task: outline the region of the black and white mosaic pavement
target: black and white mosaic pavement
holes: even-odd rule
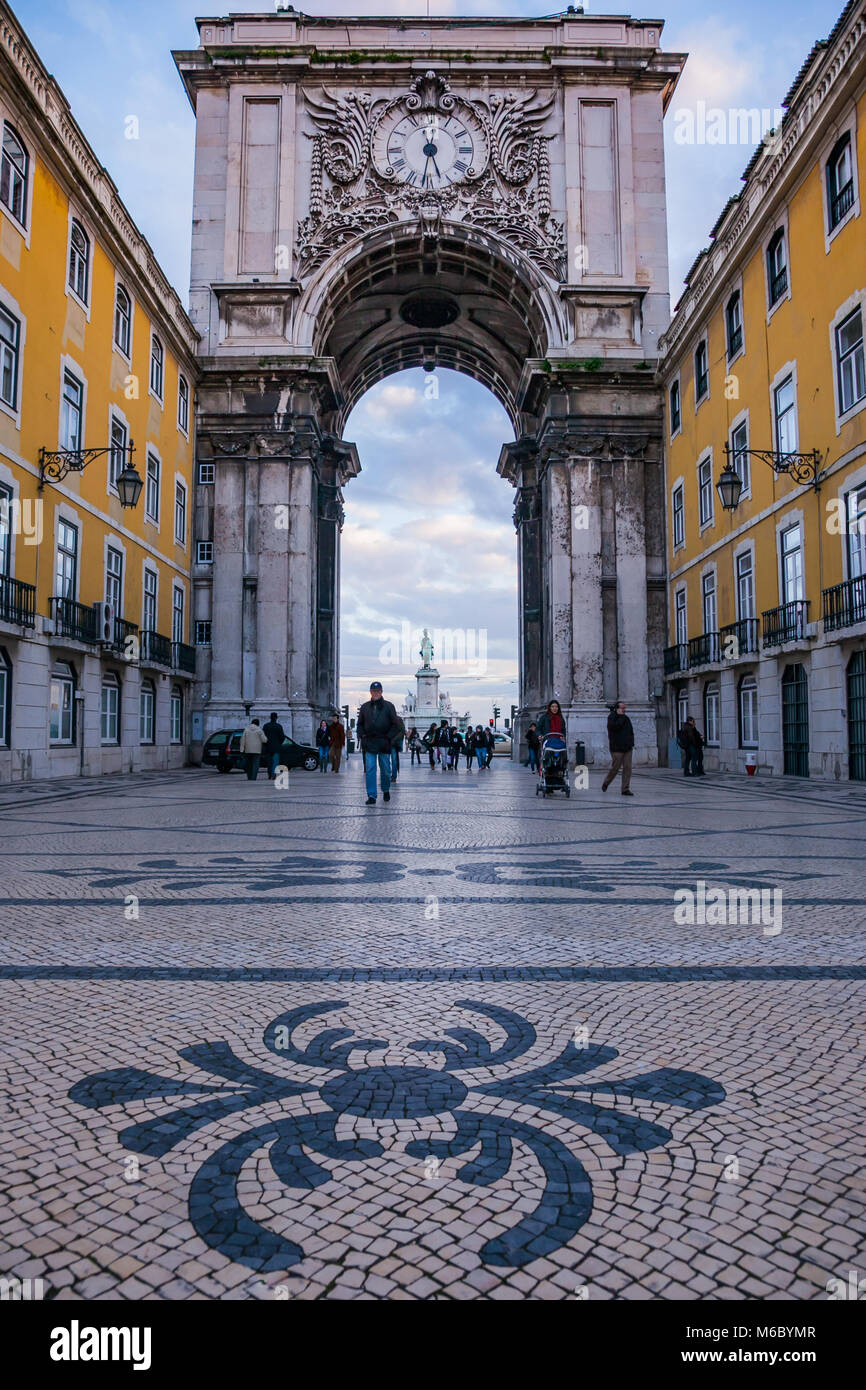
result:
[[[340,776],[294,773],[288,790],[204,771],[0,788],[5,1199],[0,1215],[0,1267],[8,1279],[42,1279],[46,1298],[621,1298],[826,1299],[829,1281],[866,1268],[863,1154],[864,791],[856,787],[710,777],[690,784],[669,771],[636,775],[633,800],[600,791],[600,775],[568,801],[536,799],[531,773],[500,760],[490,774],[447,774],[405,766],[389,805],[366,808],[358,758]],[[743,889],[756,910],[725,910]],[[676,905],[691,892],[698,907],[690,921]]]

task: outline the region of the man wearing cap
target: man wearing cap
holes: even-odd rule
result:
[[[365,759],[367,805],[375,805],[377,797],[377,763],[381,781],[383,801],[390,802],[391,766],[391,755],[394,742],[400,730],[401,722],[392,703],[384,700],[382,683],[374,680],[370,687],[370,700],[360,707],[357,724],[357,731]]]

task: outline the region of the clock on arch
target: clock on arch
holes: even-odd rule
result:
[[[441,191],[467,180],[474,180],[482,173],[488,162],[489,148],[483,124],[465,103],[455,100],[450,110],[397,109],[386,112],[373,134],[372,155],[377,172],[390,182],[406,185],[417,191]]]

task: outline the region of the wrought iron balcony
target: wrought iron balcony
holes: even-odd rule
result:
[[[852,178],[831,199],[831,230],[837,226],[854,204],[854,184]]]
[[[866,574],[824,590],[823,595],[823,618],[826,631],[831,631],[861,623],[866,622]]]
[[[36,591],[35,586],[24,583],[8,576],[0,576],[0,620],[30,628],[35,627],[35,609]]]
[[[715,632],[709,632],[690,640],[688,644],[688,666],[692,667],[708,665],[719,661],[719,634]]]
[[[90,644],[96,644],[98,640],[96,613],[94,607],[81,604],[69,598],[53,596],[49,599],[50,612],[55,626],[55,635],[68,638]]]
[[[129,638],[137,638],[138,632],[138,625],[116,617],[115,623],[113,649],[121,654],[130,655],[130,659],[134,659],[130,652],[137,652],[137,646],[130,649],[127,645]]]
[[[741,350],[743,343],[743,331],[741,326],[735,328],[730,332],[727,353],[729,361]]]
[[[758,618],[745,618],[720,628],[720,647],[723,659],[735,659],[740,656],[758,652],[760,639],[760,624]],[[728,650],[735,643],[733,654]]]
[[[174,669],[194,674],[196,669],[196,654],[195,647],[181,642],[172,642],[172,665]]]
[[[783,266],[772,278],[771,282],[770,291],[771,307],[776,304],[781,297],[787,293],[788,285],[788,276],[787,267]]]
[[[688,666],[688,643],[679,643],[664,650],[664,671],[665,675],[675,674],[687,670]]]
[[[140,638],[140,659],[142,663],[152,663],[168,667],[172,667],[172,644],[171,639],[153,630],[147,629],[141,631]]]
[[[763,620],[763,645],[764,649],[796,641],[803,641],[806,637],[806,630],[809,620],[808,616],[809,600],[794,600],[781,605],[774,609],[765,611],[762,616]]]

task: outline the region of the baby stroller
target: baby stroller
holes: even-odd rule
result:
[[[567,748],[564,739],[558,735],[549,735],[543,739],[541,747],[541,767],[535,795],[564,791],[566,797],[570,797]]]

